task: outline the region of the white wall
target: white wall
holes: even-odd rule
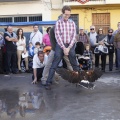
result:
[[[106,0],[106,4],[120,4],[120,0]]]
[[[12,15],[16,15],[14,16],[19,15],[17,16],[26,14],[28,15],[31,14],[29,15],[34,14],[42,14],[43,21],[47,21],[51,20],[51,15],[50,4],[48,3],[46,3],[38,1],[36,2],[21,2],[11,3],[13,2],[5,3],[0,3],[0,16],[9,15],[7,16]]]

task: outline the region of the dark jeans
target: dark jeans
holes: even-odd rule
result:
[[[101,64],[102,70],[105,70],[106,62],[106,54],[104,54],[102,53],[101,55],[97,54],[95,54],[95,67],[99,67],[99,56],[101,56]]]
[[[118,64],[117,53],[117,49],[115,47],[115,62],[116,68],[118,68]]]
[[[55,71],[58,66],[59,62],[60,62],[64,55],[63,50],[57,43],[56,45],[54,59],[52,63],[51,67],[49,71],[49,74],[47,79],[47,83],[52,83],[52,81]],[[79,71],[79,66],[77,64],[75,50],[75,45],[70,49],[68,57],[72,66],[73,70],[75,71]],[[67,47],[68,47],[68,45],[64,45]]]
[[[37,80],[38,80],[42,78],[42,74],[44,69],[44,67],[42,68],[37,68]],[[34,74],[32,77],[32,80],[34,80]]]
[[[17,68],[17,56],[16,52],[8,51],[6,51],[6,72],[11,72],[9,71],[16,72]]]
[[[109,58],[109,69],[113,69],[113,53],[110,53],[108,54]]]
[[[117,55],[118,67],[120,71],[120,49],[117,49]]]

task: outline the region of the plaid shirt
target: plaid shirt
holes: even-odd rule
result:
[[[56,22],[55,31],[55,35],[57,42],[60,46],[62,48],[66,47],[65,46],[64,44],[69,44],[70,49],[74,44],[75,42],[76,32],[76,27],[74,21],[73,21],[69,19],[66,21],[62,19],[60,19]]]
[[[84,44],[89,44],[89,40],[88,36],[84,33],[82,36],[80,33],[78,42],[82,42]]]

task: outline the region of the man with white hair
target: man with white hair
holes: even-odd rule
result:
[[[95,30],[95,26],[91,25],[93,26],[90,26],[90,33],[89,31],[88,35],[90,39],[90,44],[92,52],[93,52],[96,45],[96,38],[97,34]]]

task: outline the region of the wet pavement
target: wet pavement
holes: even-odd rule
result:
[[[31,74],[25,74],[27,73],[19,74],[12,74],[8,76],[2,75],[0,75],[0,120],[120,120],[120,72],[116,71],[117,72],[108,72],[104,73],[100,79],[95,83],[96,86],[94,90],[90,90],[80,87],[76,87],[76,85],[68,83],[68,82],[61,79],[59,80],[59,84],[55,84],[52,86],[52,90],[49,91],[44,89],[44,87],[40,85],[40,83],[33,85],[31,83]]]

